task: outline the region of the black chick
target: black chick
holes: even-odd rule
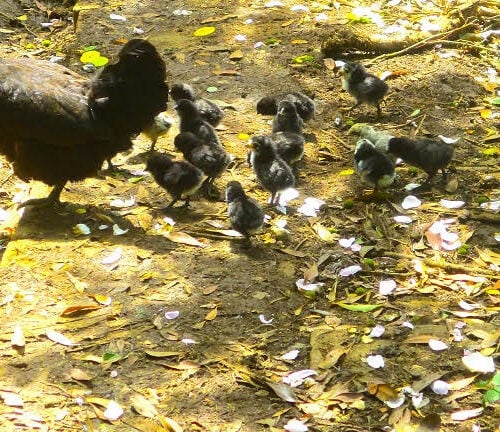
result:
[[[388,151],[394,155],[400,158],[406,163],[423,169],[428,175],[425,183],[429,183],[439,170],[441,170],[444,178],[446,175],[445,168],[448,166],[454,154],[454,144],[448,144],[440,141],[427,138],[421,138],[411,139],[403,137],[392,137],[388,142]]]
[[[251,164],[258,179],[266,190],[271,191],[271,204],[278,204],[280,192],[295,186],[295,177],[290,167],[277,153],[270,137],[266,136],[256,136],[251,139],[251,146],[252,150],[251,157]]]
[[[60,65],[28,58],[18,59],[0,59],[0,151],[13,165],[14,172],[23,180],[37,179],[54,187],[47,198],[27,201],[21,205],[51,205],[60,203],[60,193],[68,181],[79,181],[96,174],[105,159],[131,147],[133,136],[150,124],[158,113],[165,110],[168,96],[168,87],[165,83],[166,73],[165,64],[154,47],[147,41],[134,39],[128,42],[121,50],[116,63],[107,65],[93,82]]]
[[[185,99],[180,99],[175,106],[175,108],[180,118],[180,124],[179,128],[180,132],[191,132],[201,140],[209,144],[213,144],[222,147],[222,146],[215,130],[209,123],[203,120],[197,107],[192,101]]]
[[[257,103],[257,113],[264,115],[275,115],[278,110],[278,105],[281,100],[288,100],[294,104],[298,113],[303,120],[307,121],[314,117],[315,113],[316,105],[314,101],[306,95],[300,92],[292,92],[288,93],[285,93],[274,96],[262,97]]]
[[[290,132],[298,134],[302,134],[303,121],[298,114],[295,105],[291,102],[287,100],[281,100],[278,105],[278,110],[276,115],[273,121],[272,130],[273,133],[280,132]]]
[[[208,99],[197,96],[195,90],[190,85],[183,83],[176,83],[171,86],[170,93],[174,101],[178,102],[179,100],[184,99],[192,101],[196,106],[200,114],[201,118],[209,123],[214,127],[217,126],[225,115],[224,111],[215,103]]]
[[[365,70],[364,66],[358,63],[350,62],[346,62],[343,66],[341,71],[343,75],[343,82],[342,86],[356,101],[355,105],[348,110],[351,110],[363,103],[375,106],[377,109],[377,115],[381,117],[381,109],[380,104],[388,90],[388,85],[381,79]]]
[[[228,216],[233,228],[244,235],[248,239],[251,235],[256,233],[261,230],[264,222],[264,212],[256,200],[247,197],[240,183],[236,181],[231,181],[227,183],[226,192],[226,200],[228,204]]]
[[[278,155],[290,166],[294,165],[297,162],[303,158],[305,141],[303,136],[295,133],[287,132],[277,132],[270,136],[273,144]],[[247,155],[247,163],[251,166],[252,152],[251,150]]]
[[[173,161],[170,157],[165,154],[157,153],[153,153],[147,160],[146,168],[153,176],[157,184],[165,189],[172,196],[172,200],[168,206],[163,209],[165,210],[171,208],[179,200],[183,198],[185,202],[184,207],[189,206],[190,196],[196,192],[201,186],[203,179],[203,172],[199,169],[188,162],[184,161]]]
[[[385,153],[378,149],[368,139],[361,139],[357,142],[354,154],[355,166],[356,171],[362,180],[373,187],[375,192],[381,188],[386,188],[394,182],[395,178],[395,167],[393,162]]]
[[[203,188],[211,186],[216,178],[222,174],[231,161],[229,154],[222,148],[224,147],[206,143],[191,132],[182,132],[175,137],[174,142],[174,146],[181,151],[185,159],[198,168],[202,170],[207,177],[203,184]]]

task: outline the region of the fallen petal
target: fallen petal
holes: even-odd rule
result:
[[[420,206],[421,205],[421,201],[416,197],[412,195],[408,195],[403,201],[401,205],[403,209],[408,210],[406,209],[416,208]]]
[[[440,200],[440,205],[446,208],[451,209],[456,209],[461,207],[466,204],[465,203],[464,201],[454,201],[443,199]]]
[[[350,248],[353,244],[355,241],[355,237],[350,237],[352,238],[346,239],[344,238],[339,240],[339,245],[344,248]]]
[[[481,307],[482,306],[476,303],[467,303],[466,301],[462,300],[458,303],[461,308],[468,311],[471,311]]]
[[[385,362],[383,357],[380,355],[371,355],[366,358],[366,360],[367,364],[371,367],[376,369],[385,367]]]
[[[413,220],[411,217],[403,215],[401,215],[393,217],[393,220],[399,223],[408,224],[410,224]]]
[[[371,336],[369,337],[376,338],[381,337],[385,332],[385,327],[381,325],[377,324],[371,331],[369,335]]]
[[[297,419],[290,419],[283,427],[286,431],[291,432],[306,432],[308,431],[308,427],[301,421]]]
[[[318,375],[316,371],[311,369],[304,369],[306,370],[302,370],[295,372],[283,377],[282,380],[284,383],[289,385],[292,387],[296,387],[300,385],[304,382],[305,378],[307,378],[314,375]]]
[[[113,421],[117,420],[123,415],[124,411],[122,407],[116,402],[111,400],[103,414],[108,420]]]
[[[441,395],[447,395],[450,390],[450,384],[444,381],[440,380],[436,380],[431,384],[431,388],[434,393]]]
[[[322,287],[326,284],[321,282],[313,283],[305,283],[304,279],[303,278],[296,280],[296,285],[299,290],[304,291],[317,291]]]
[[[168,311],[167,313],[166,311],[164,315],[166,319],[171,320],[175,319],[179,317],[180,313],[179,311]]]
[[[388,295],[389,295],[396,289],[397,285],[395,281],[393,280],[381,280],[379,284],[379,294],[387,296]]]
[[[101,263],[105,265],[112,265],[116,263],[121,259],[122,255],[122,249],[118,247],[112,252],[101,260]]]
[[[118,224],[114,224],[112,228],[113,230],[113,235],[115,235],[117,236],[126,234],[129,230],[130,229],[121,229]]]
[[[455,139],[447,137],[442,135],[438,135],[438,136],[444,143],[451,144],[458,142],[461,139],[459,138],[455,138]]]
[[[281,359],[286,360],[293,360],[297,358],[300,351],[296,349],[288,352],[281,356]]]
[[[439,351],[443,350],[448,349],[448,345],[445,343],[441,341],[434,339],[430,339],[428,343],[429,347],[433,350],[435,351]]]
[[[260,314],[259,317],[260,322],[264,324],[269,325],[273,322],[274,318],[266,319],[264,315],[262,314]]]
[[[186,345],[195,344],[196,344],[196,341],[193,339],[187,338],[185,338],[180,341]]]
[[[462,357],[462,361],[469,371],[474,372],[489,373],[495,371],[495,366],[494,362],[493,357],[488,357],[478,352],[475,352]]]
[[[362,270],[362,268],[358,265],[352,265],[354,266],[349,266],[344,268],[339,271],[339,275],[345,277],[351,276]]]

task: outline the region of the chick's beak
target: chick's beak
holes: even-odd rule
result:
[[[249,149],[254,149],[254,144],[252,139],[251,139],[246,143],[245,147]]]

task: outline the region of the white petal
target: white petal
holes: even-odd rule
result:
[[[196,341],[193,339],[189,338],[185,338],[180,341],[186,345],[195,344],[196,344]]]
[[[122,407],[117,403],[116,402],[111,400],[103,414],[108,420],[113,421],[117,420],[123,415],[124,411]]]
[[[416,208],[420,206],[421,205],[421,201],[416,197],[412,195],[408,195],[403,201],[401,205],[403,209],[408,210],[406,209]]]
[[[110,206],[116,208],[121,208],[130,207],[134,205],[135,203],[135,196],[131,196],[128,200],[124,200],[119,198],[115,199],[110,202]]]
[[[410,224],[413,220],[411,217],[403,215],[400,215],[393,217],[394,221],[405,224]]]
[[[414,329],[414,325],[411,323],[406,321],[401,324],[403,326],[401,327],[405,327],[408,328],[412,330]]]
[[[405,396],[401,394],[397,398],[393,400],[385,401],[385,403],[389,408],[394,409],[400,407],[405,401]]]
[[[369,335],[371,336],[369,337],[376,338],[381,337],[385,332],[385,327],[381,325],[377,324],[371,331]]]
[[[429,399],[424,397],[423,393],[418,393],[412,396],[412,402],[413,406],[417,409],[419,409],[425,406],[430,402]]]
[[[109,17],[111,20],[120,21],[124,22],[127,21],[127,18],[121,15],[112,13],[109,16]]]
[[[439,351],[443,350],[448,349],[448,345],[445,343],[439,340],[435,339],[430,339],[428,343],[429,347],[433,350],[435,351]]]
[[[452,420],[457,421],[462,421],[479,416],[483,411],[482,407],[478,408],[468,410],[464,410],[452,413],[450,417],[451,417]]]
[[[297,209],[298,212],[306,216],[312,217],[316,217],[319,210],[321,206],[325,205],[325,201],[312,197],[308,197],[304,200],[304,204]]]
[[[101,263],[107,265],[112,265],[116,263],[121,259],[122,253],[122,249],[118,247],[112,252],[101,260]]]
[[[303,278],[296,280],[296,285],[299,290],[306,291],[317,291],[322,287],[326,284],[321,282],[313,283],[305,283],[304,279]]]
[[[115,235],[117,236],[126,234],[129,230],[130,229],[121,229],[118,224],[114,224],[112,228],[113,230],[113,235]]]
[[[493,358],[485,356],[478,352],[474,352],[469,355],[462,357],[462,361],[469,371],[474,372],[489,373],[495,371],[495,366]]]
[[[443,241],[450,243],[456,242],[458,239],[459,238],[457,234],[452,232],[450,232],[445,229],[441,233],[441,237]]]
[[[354,252],[359,252],[362,248],[360,244],[355,243],[349,248]]]
[[[440,200],[440,205],[446,208],[451,209],[456,209],[461,207],[466,204],[465,203],[464,201],[455,201],[443,199]]]
[[[395,281],[390,279],[391,280],[384,280],[380,281],[379,286],[379,293],[386,296],[391,294],[396,288],[397,285]]]
[[[134,27],[133,30],[133,34],[141,35],[145,33],[145,32],[142,28],[136,27]]]
[[[288,432],[306,432],[308,431],[308,427],[302,421],[295,419],[291,419],[282,427]]]
[[[98,229],[101,230],[101,231],[106,229],[110,227],[109,226],[105,224],[102,224],[98,226]]]
[[[499,210],[500,210],[500,200],[497,201],[493,201],[482,203],[480,206],[481,208],[495,211],[495,212]]]
[[[164,217],[162,221],[168,225],[173,226],[177,223],[171,218],[169,217]]]
[[[254,49],[257,49],[263,47],[265,44],[261,41],[257,42],[254,45]]]
[[[354,265],[343,268],[339,271],[339,275],[345,277],[351,276],[362,270],[362,268],[358,265]]]
[[[73,230],[75,234],[86,235],[90,234],[91,232],[90,228],[86,225],[82,223],[75,225]]]
[[[460,330],[461,329],[455,328],[452,331],[453,341],[456,342],[460,342],[464,340],[464,338]]]
[[[286,206],[288,203],[290,201],[297,198],[299,196],[299,192],[297,189],[293,188],[290,188],[286,189],[280,193],[279,201],[279,205],[284,206]]]
[[[286,360],[293,360],[297,358],[300,351],[296,349],[295,349],[288,352],[281,356],[281,359]]]
[[[409,183],[403,188],[407,191],[411,191],[421,186],[421,184],[417,183]]]
[[[181,9],[177,9],[173,11],[173,14],[177,16],[188,16],[192,14],[192,11],[188,10]]]
[[[342,68],[346,63],[344,61],[340,60],[335,60],[335,67],[338,68]]]
[[[246,35],[236,35],[235,38],[236,41],[242,42],[247,40],[247,39]]]
[[[282,380],[284,383],[289,385],[293,387],[296,387],[300,385],[304,382],[305,378],[307,378],[314,375],[318,375],[316,371],[311,369],[304,369],[306,370],[302,370],[295,372],[283,377]]]
[[[9,216],[9,212],[5,210],[2,208],[0,208],[0,222],[6,221]]]
[[[442,247],[442,249],[452,251],[450,250],[455,250],[459,248],[462,244],[460,241],[457,241],[453,243],[443,242]]]
[[[291,7],[290,10],[295,12],[300,11],[305,12],[309,12],[310,10],[307,6],[301,5],[295,5]]]
[[[350,237],[352,238],[346,239],[344,238],[339,240],[339,245],[344,248],[350,248],[351,246],[355,241],[355,237]]]
[[[259,317],[260,322],[264,324],[268,325],[272,323],[274,319],[272,318],[268,319],[267,320],[263,314],[260,314]]]
[[[467,303],[466,301],[462,300],[460,301],[459,302],[459,306],[463,309],[467,311],[471,311],[481,307],[482,306],[476,303]]]
[[[448,144],[452,144],[457,142],[461,139],[459,138],[450,138],[442,135],[438,135],[438,136],[444,143]]]
[[[380,355],[371,355],[366,358],[366,360],[367,364],[371,367],[376,369],[385,367],[385,362],[383,357]]]
[[[282,7],[285,5],[280,1],[276,0],[272,0],[265,3],[265,7],[269,8],[276,7]]]
[[[319,22],[322,21],[327,21],[328,19],[328,15],[324,13],[320,13],[315,16],[315,20]]]
[[[166,311],[164,315],[166,319],[171,320],[176,319],[178,316],[179,318],[180,312],[178,311]]]
[[[440,380],[436,380],[431,384],[431,388],[434,393],[441,395],[447,395],[450,390],[450,384],[444,381]]]

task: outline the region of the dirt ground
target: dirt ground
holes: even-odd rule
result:
[[[139,136],[132,152],[114,158],[120,170],[66,186],[62,194],[65,210],[16,209],[18,200],[46,195],[49,187],[37,182],[21,183],[3,157],[0,161],[1,256],[0,423],[3,430],[92,431],[280,431],[293,418],[302,420],[312,431],[350,431],[415,430],[422,419],[440,418],[442,429],[421,426],[421,431],[497,431],[498,405],[484,407],[477,382],[493,376],[467,370],[462,361],[465,349],[498,356],[498,214],[482,209],[479,204],[500,199],[498,157],[499,130],[498,109],[486,103],[495,93],[485,85],[489,63],[476,52],[462,48],[432,48],[374,62],[370,72],[405,71],[392,79],[381,119],[376,120],[374,109],[365,105],[346,115],[340,111],[353,103],[334,73],[324,66],[320,46],[326,35],[345,25],[350,5],[311,1],[309,12],[291,11],[292,2],[283,1],[284,7],[267,8],[264,1],[130,1],[82,2],[100,7],[80,12],[75,31],[69,20],[71,3],[8,0],[0,5],[0,42],[2,56],[64,57],[62,63],[83,74],[78,50],[91,45],[112,59],[136,27],[156,46],[166,62],[170,82],[190,82],[202,96],[217,100],[227,113],[217,132],[227,150],[236,157],[232,166],[216,183],[221,193],[221,200],[193,199],[191,209],[175,209],[167,215],[175,221],[173,232],[160,210],[169,198],[142,169],[149,139]],[[272,118],[257,115],[254,107],[261,96],[298,89],[317,100],[318,114],[306,126],[307,145],[297,176],[299,198],[290,202],[286,216],[268,208],[270,219],[263,232],[253,238],[251,247],[224,233],[229,227],[222,195],[227,180],[238,179],[250,195],[265,204],[268,197],[245,162],[248,136],[269,132]],[[401,208],[406,183],[424,181],[425,173],[400,164],[396,184],[384,196],[374,200],[352,171],[354,140],[346,133],[351,122],[370,122],[399,134],[422,133],[458,138],[449,183],[416,194],[423,205],[407,212]],[[423,233],[433,221],[454,217],[452,228],[466,246],[456,251],[439,251],[431,249]],[[397,409],[384,404],[407,385],[423,393],[429,403],[416,409],[409,398]],[[297,211],[307,196],[327,202],[316,217],[306,217]],[[305,368],[316,372],[294,389],[282,383],[282,378]],[[304,295],[295,283],[305,277],[325,284],[315,295]],[[176,155],[172,144],[178,124],[157,142],[157,149]],[[437,395],[428,387],[436,378],[455,384],[448,395]],[[390,296],[379,295],[379,282],[394,278],[398,287]],[[372,353],[385,357],[385,368],[371,369],[364,359]],[[340,246],[338,240],[353,237],[363,246],[360,253]],[[339,276],[340,269],[359,263],[363,270],[351,277]],[[441,199],[465,201],[465,207],[450,210],[439,204]],[[211,25],[217,30],[209,37],[193,37],[194,30]],[[452,412],[477,409],[476,414],[462,421],[452,418]],[[109,400],[118,403],[124,411],[115,421],[111,419]],[[437,352],[428,347],[429,338],[444,341],[449,347]],[[405,225],[392,220],[398,213],[412,216],[413,224]],[[50,18],[62,18],[50,32],[39,27]],[[461,342],[451,336],[458,322],[465,323]],[[184,232],[198,241],[193,246],[176,242]],[[386,327],[382,338],[368,337],[376,324]],[[473,312],[460,309],[462,301],[480,304]],[[23,333],[25,343],[12,344],[16,328]],[[132,198],[133,205],[122,207],[111,201]],[[296,64],[295,57],[310,54],[312,61]],[[126,22],[110,20],[110,12],[127,17]],[[299,350],[297,359],[282,359],[290,350]],[[108,265],[102,261],[112,253],[121,254]],[[88,225],[89,235],[77,231],[76,224]],[[314,20],[318,12],[327,14],[327,22]],[[114,236],[112,224],[128,232]],[[362,63],[373,57],[366,54],[357,57]],[[27,21],[7,19],[27,14]],[[175,118],[172,101],[166,112]],[[280,221],[287,220],[285,229],[276,228]]]

